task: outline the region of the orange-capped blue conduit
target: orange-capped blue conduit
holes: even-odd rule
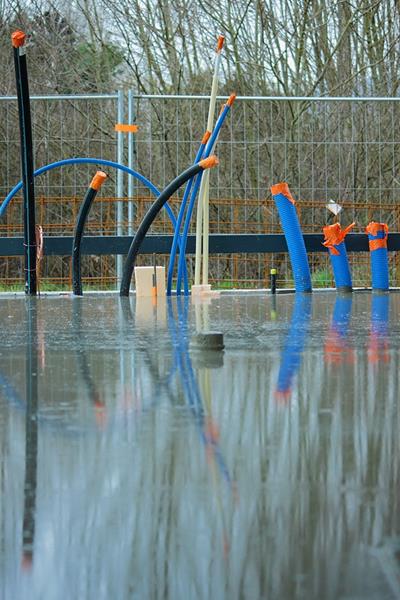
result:
[[[366,233],[368,234],[371,259],[372,283],[372,289],[375,290],[387,291],[389,288],[389,278],[388,255],[387,245],[388,231],[388,227],[386,223],[371,222],[366,228]]]
[[[323,231],[325,238],[323,245],[328,248],[332,267],[334,275],[336,287],[338,291],[348,292],[352,292],[352,281],[348,258],[344,240],[346,235],[354,227],[355,223],[350,224],[349,226],[342,230],[340,223],[335,223],[335,224],[324,227]]]
[[[295,288],[297,292],[311,292],[312,288],[311,277],[305,245],[295,206],[295,202],[286,183],[279,183],[271,187],[271,192],[279,213],[280,218],[287,244],[293,271],[293,275],[295,283]]]

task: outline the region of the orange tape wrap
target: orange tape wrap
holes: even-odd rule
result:
[[[115,124],[115,130],[116,132],[129,133],[136,133],[139,129],[137,125],[131,124],[133,125],[125,124],[117,124],[119,123]]]
[[[339,223],[323,227],[323,232],[325,236],[325,240],[322,244],[334,255],[339,255],[340,253],[335,246],[337,246],[343,242],[346,236],[351,230],[355,224],[354,222],[342,230]]]
[[[219,35],[217,43],[217,47],[216,49],[217,53],[220,53],[223,47],[225,39],[225,36],[223,35]]]
[[[276,195],[281,194],[285,196],[293,205],[295,205],[295,201],[291,194],[290,190],[289,189],[288,184],[283,182],[284,183],[279,183],[272,186],[271,187],[271,193],[273,196]]]
[[[199,164],[204,170],[207,169],[212,168],[218,165],[220,163],[219,162],[218,158],[214,155],[210,156],[210,157],[203,159],[199,162]]]
[[[380,248],[387,248],[388,229],[388,225],[386,223],[372,222],[365,228],[366,233],[373,236],[377,236],[379,232],[384,232],[384,237],[376,239],[369,240],[369,248],[371,252]]]
[[[44,250],[43,229],[41,225],[36,225],[35,231],[36,235],[37,257],[37,262],[38,262],[42,261]]]
[[[232,93],[229,98],[226,104],[231,107],[233,104],[236,98],[236,93]]]
[[[89,187],[97,191],[99,191],[102,185],[107,178],[107,174],[102,171],[97,171],[91,182]]]
[[[21,30],[17,30],[12,34],[11,38],[13,47],[18,48],[18,47],[22,47],[25,43],[26,38],[26,34],[22,31]]]
[[[206,130],[200,143],[205,145],[208,141],[211,135],[211,132],[208,130]]]

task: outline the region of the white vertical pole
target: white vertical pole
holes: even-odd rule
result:
[[[202,176],[206,178],[205,184],[205,188],[203,198],[203,228],[202,267],[202,285],[208,285],[208,270],[209,248],[209,179],[210,175],[208,169],[207,172]]]
[[[134,188],[134,179],[131,175],[128,178],[128,196],[130,199],[128,205],[128,235],[133,236],[134,204],[133,200]],[[128,136],[128,167],[133,170],[134,156],[134,133],[129,131]],[[134,107],[133,90],[130,89],[128,92],[128,124],[132,125],[134,121]]]
[[[204,230],[203,241],[204,247],[204,241],[208,235],[209,220],[208,215],[208,202],[209,174],[205,173],[201,181],[198,199],[196,227],[196,244],[195,267],[195,286],[200,285],[201,272],[202,235]],[[217,44],[213,78],[210,99],[207,123],[207,131],[212,132],[213,126],[218,84],[218,79],[222,48],[224,43],[224,36],[220,35]],[[203,262],[203,267],[206,266],[206,271],[205,278],[203,272],[203,284],[208,282],[208,238],[206,244],[207,257]]]
[[[124,135],[121,131],[117,131],[117,162],[123,165],[124,157]],[[116,215],[117,225],[116,230],[117,236],[121,236],[123,232],[123,203],[120,201],[117,202]],[[117,110],[117,123],[124,123],[124,92],[121,90],[118,91]],[[116,188],[116,197],[123,199],[124,177],[123,171],[118,170]],[[117,289],[119,288],[122,276],[123,259],[122,255],[117,255],[116,259],[117,285]]]

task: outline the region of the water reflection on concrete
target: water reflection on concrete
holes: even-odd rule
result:
[[[309,330],[312,306],[312,294],[296,294],[294,302],[294,306],[289,329],[281,355],[280,366],[276,391],[277,398],[285,401],[290,398],[293,385],[293,380],[300,366],[305,345],[307,341]]]
[[[213,300],[209,306],[195,309],[183,299],[153,303],[104,296],[79,298],[0,299],[3,338],[0,350],[0,598],[387,598],[399,598],[400,555],[399,474],[399,334],[400,294],[346,296],[317,294],[311,296],[280,296],[276,299],[257,296],[231,296]],[[225,332],[225,354],[205,357],[190,351],[190,338],[201,321],[200,310],[211,328]]]

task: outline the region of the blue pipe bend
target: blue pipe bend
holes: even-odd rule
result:
[[[93,158],[80,158],[76,158],[64,159],[44,166],[34,171],[34,177],[38,176],[46,172],[66,165],[79,164],[93,164],[106,166],[120,170],[132,176],[141,182],[146,187],[157,197],[160,195],[160,191],[144,176],[126,166],[116,162],[103,159]],[[12,199],[22,187],[22,181],[20,181],[9,193],[0,206],[0,217],[3,216],[8,205]],[[165,206],[169,217],[174,227],[176,226],[176,219],[169,205],[167,203]]]
[[[311,278],[307,255],[305,245],[296,210],[294,203],[283,193],[280,192],[272,195],[278,210],[283,231],[286,239],[294,277],[296,292],[312,292],[312,287]]]

